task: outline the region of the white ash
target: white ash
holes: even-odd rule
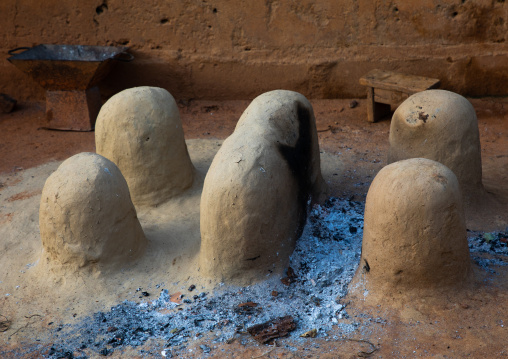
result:
[[[307,339],[301,338],[301,334],[312,329],[318,329],[318,337],[327,337],[330,329],[334,328],[334,338],[365,328],[348,316],[347,309],[341,299],[347,292],[347,287],[355,272],[360,258],[363,229],[363,219],[364,203],[332,198],[323,206],[314,206],[305,229],[292,256],[290,265],[297,276],[290,285],[283,285],[279,278],[267,278],[264,282],[247,287],[220,286],[212,293],[199,292],[197,288],[183,290],[183,303],[178,305],[170,301],[170,294],[166,289],[162,289],[158,299],[139,304],[126,301],[114,307],[108,312],[100,312],[74,326],[62,326],[57,329],[59,338],[52,347],[48,356],[52,358],[63,357],[68,353],[74,353],[74,358],[84,358],[98,354],[108,355],[126,345],[134,347],[141,346],[150,338],[159,338],[166,344],[159,350],[169,357],[173,353],[183,352],[190,342],[202,338],[197,355],[205,358],[213,354],[217,344],[236,340],[245,341],[252,340],[245,333],[246,328],[278,317],[292,315],[298,327],[291,333],[285,343],[288,348]],[[473,255],[482,252],[495,255],[494,259],[476,259],[488,271],[489,260],[495,264],[506,263],[508,248],[501,239],[506,237],[506,231],[489,234],[469,231],[469,245]],[[242,307],[238,305],[247,302],[257,303]],[[368,322],[380,322],[380,318],[373,318]],[[277,292],[277,296],[272,295],[273,290]]]
[[[232,339],[238,331],[243,332],[248,327],[279,317],[292,315],[297,324],[297,329],[289,336],[294,338],[311,329],[317,329],[323,337],[335,324],[341,333],[346,334],[356,329],[356,325],[341,323],[342,319],[348,317],[344,304],[339,301],[347,292],[347,286],[354,274],[360,255],[363,226],[363,204],[358,202],[342,201],[333,198],[324,206],[315,206],[312,210],[308,223],[291,259],[290,265],[297,276],[289,286],[285,285],[277,278],[269,278],[264,282],[247,287],[220,286],[213,295],[204,295],[194,296],[191,303],[184,304],[183,310],[175,312],[172,323],[172,327],[189,328],[194,335],[216,330],[216,342],[224,342]],[[159,299],[150,304],[153,308],[172,307],[167,291],[163,291]],[[178,345],[185,339],[181,336],[176,336],[171,342]],[[256,307],[247,306],[239,307],[240,303],[256,302]],[[273,291],[277,292],[277,296],[272,296]]]
[[[344,335],[357,329],[359,324],[349,320],[345,305],[339,301],[347,292],[347,286],[355,272],[360,255],[363,226],[363,203],[331,199],[323,206],[314,206],[310,214],[308,223],[291,259],[290,265],[296,276],[289,285],[282,284],[279,278],[268,278],[261,283],[247,287],[219,286],[214,293],[199,293],[197,288],[192,291],[185,290],[182,304],[178,305],[170,301],[170,294],[166,289],[162,289],[158,299],[138,304],[126,301],[114,307],[108,312],[99,312],[73,326],[61,326],[55,337],[59,337],[48,354],[51,358],[62,357],[73,352],[75,358],[84,358],[92,354],[108,355],[126,345],[136,347],[144,344],[149,338],[156,337],[165,340],[165,347],[175,350],[183,350],[188,342],[210,334],[215,338],[201,346],[201,357],[213,354],[213,344],[250,338],[244,334],[247,327],[290,314],[297,324],[297,329],[290,333],[289,340],[307,340],[299,336],[310,329],[318,329],[318,337],[325,337],[333,325],[338,335]],[[238,306],[248,302],[256,303],[256,306]],[[272,295],[273,290],[277,292],[276,296]]]
[[[496,273],[492,266],[501,266],[508,265],[508,226],[504,231],[484,232],[472,231],[468,230],[468,242],[471,255],[477,265],[492,273]]]

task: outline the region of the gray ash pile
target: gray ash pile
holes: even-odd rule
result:
[[[488,271],[492,273],[496,273],[490,266],[499,266],[508,265],[508,227],[505,231],[485,232],[472,231],[468,230],[468,242],[471,255],[476,264]]]
[[[251,340],[252,329],[272,320],[287,321],[291,318],[290,328],[282,333],[288,337],[286,345],[302,343],[306,334],[332,340],[357,330],[367,329],[348,316],[346,303],[341,300],[347,293],[347,287],[357,268],[361,250],[364,203],[332,198],[322,206],[317,205],[313,207],[303,234],[299,240],[284,279],[267,277],[263,282],[246,287],[237,287],[221,284],[213,293],[201,292],[194,284],[182,290],[176,299],[166,289],[162,289],[157,299],[140,303],[126,301],[104,312],[97,313],[75,325],[67,325],[59,328],[54,334],[57,339],[47,354],[46,358],[86,358],[109,355],[126,347],[140,347],[139,355],[148,354],[140,348],[150,339],[156,339],[161,345],[152,349],[150,356],[167,357],[186,353],[191,343],[199,343],[198,352],[194,352],[195,357],[204,358],[214,354],[219,344],[238,340],[246,343]],[[503,238],[507,238],[507,232],[485,233],[469,232],[469,245],[474,259],[482,266],[505,264],[508,250]],[[492,254],[493,258],[487,259],[476,256],[481,252]],[[378,323],[382,318],[371,318]],[[329,334],[333,327],[333,334]]]
[[[302,340],[299,336],[315,328],[317,336],[325,337],[332,326],[338,327],[340,335],[356,330],[359,324],[344,320],[349,317],[341,299],[347,292],[347,286],[356,269],[360,253],[363,224],[363,203],[331,199],[323,206],[316,206],[312,209],[308,224],[294,251],[286,278],[267,278],[264,282],[246,287],[235,287],[220,284],[213,294],[199,291],[195,286],[188,287],[175,304],[166,288],[162,290],[157,300],[139,303],[126,301],[114,307],[110,311],[97,313],[74,326],[64,326],[47,355],[50,358],[74,357],[81,358],[100,355],[107,356],[125,346],[137,347],[142,345],[150,338],[157,338],[166,342],[165,347],[178,352],[184,350],[189,342],[205,336],[215,338],[200,346],[203,356],[212,351],[214,344],[242,340],[242,334],[255,325],[286,316],[292,317],[297,328],[288,334],[291,340]]]

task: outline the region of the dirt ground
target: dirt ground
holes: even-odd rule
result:
[[[408,294],[404,299],[393,302],[389,300],[370,307],[352,297],[348,307],[352,320],[368,323],[365,329],[340,340],[311,339],[290,351],[284,344],[284,339],[278,340],[280,347],[261,346],[252,341],[223,344],[224,351],[214,350],[216,357],[227,358],[350,358],[366,356],[375,348],[371,357],[386,357],[497,358],[508,357],[507,337],[508,303],[508,266],[494,267],[494,274],[476,267],[474,280],[468,288],[424,297]],[[389,118],[374,124],[367,123],[365,100],[360,99],[355,107],[350,106],[351,100],[311,100],[316,118],[322,156],[331,156],[335,160],[327,160],[323,170],[333,196],[364,201],[371,181],[386,162],[390,122]],[[0,115],[0,205],[19,202],[40,195],[40,188],[18,192],[15,188],[34,167],[63,160],[77,153],[95,150],[94,133],[53,131],[44,129],[44,103],[20,103],[15,112]],[[505,230],[508,225],[508,99],[502,98],[470,99],[477,112],[481,139],[484,183],[491,196],[466,212],[468,230]],[[237,120],[250,101],[181,101],[179,105],[185,133],[187,139],[224,139],[233,131]],[[17,348],[33,344],[34,334],[42,334],[50,321],[56,321],[67,315],[67,309],[53,308],[46,313],[44,321],[32,320],[21,313],[28,313],[33,300],[13,302],[13,298],[0,297],[0,314],[11,320],[11,329],[0,333],[0,348],[13,358],[17,357]],[[160,357],[157,343],[149,340],[143,347],[147,357]],[[19,213],[8,213],[0,206],[0,226],[8,226]],[[139,357],[139,348],[114,353],[112,357]],[[38,301],[51,302],[54,292],[41,292]],[[6,263],[11,263],[0,254],[0,272],[8,271]],[[49,345],[31,356],[35,358],[46,353]],[[199,347],[199,343],[192,343],[188,348]],[[188,354],[184,357],[199,357],[199,354]],[[9,250],[0,243],[1,251]],[[63,289],[61,282],[54,290]],[[116,301],[125,300],[118,294]],[[100,309],[100,298],[95,298]]]

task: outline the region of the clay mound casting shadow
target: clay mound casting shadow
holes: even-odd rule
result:
[[[464,197],[468,202],[471,197],[484,194],[482,183],[482,170],[478,122],[474,108],[468,100],[458,94],[443,90],[429,90],[413,94],[399,106],[395,112],[392,119],[389,138],[390,145],[388,159],[388,163],[410,158],[425,158],[440,162],[452,170],[457,177]]]
[[[465,282],[471,272],[471,267],[462,200],[457,179],[452,171],[440,163],[426,159],[409,159],[391,164],[383,168],[374,179],[367,195],[365,211],[361,261],[350,288],[351,292],[364,296],[364,291],[368,291],[368,297],[376,299],[393,296],[407,291],[460,285]]]
[[[64,161],[47,180],[44,186],[41,199],[39,217],[40,233],[45,255],[50,261],[75,270],[84,267],[91,266],[99,269],[112,268],[131,262],[142,254],[146,244],[146,240],[131,200],[127,184],[120,171],[114,163],[99,155],[92,153],[80,153]]]
[[[174,99],[169,92],[161,88],[151,87],[138,87],[122,91],[109,99],[103,106],[98,116],[95,131],[96,147],[97,153],[113,161],[120,169],[128,184],[134,205],[157,205],[181,193],[192,185],[194,176],[194,168],[191,162],[186,145],[178,108]]]
[[[302,234],[311,200],[317,200],[326,187],[321,174],[318,142],[314,115],[311,105],[305,97],[295,92],[279,90],[266,93],[256,98],[243,113],[232,135],[226,139],[214,159],[205,179],[200,205],[201,255],[201,273],[208,277],[244,284],[263,279],[270,273],[280,274],[287,266],[297,238]]]

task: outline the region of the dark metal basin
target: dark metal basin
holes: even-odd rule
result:
[[[22,71],[28,74],[44,88],[47,90],[85,90],[94,86],[108,74],[112,64],[112,60],[116,59],[120,60],[124,55],[131,56],[126,53],[127,47],[95,46],[73,45],[40,45],[30,48],[19,48],[27,50],[9,57],[8,60]],[[17,50],[11,50],[10,54]]]
[[[29,75],[46,90],[46,120],[49,128],[54,129],[80,131],[88,131],[93,130],[97,116],[102,105],[101,98],[97,83],[106,76],[115,60],[130,61],[134,58],[126,52],[127,47],[68,45],[39,45],[32,48],[20,48],[9,51],[12,56],[7,59],[22,71]],[[26,51],[14,54],[21,49]]]

